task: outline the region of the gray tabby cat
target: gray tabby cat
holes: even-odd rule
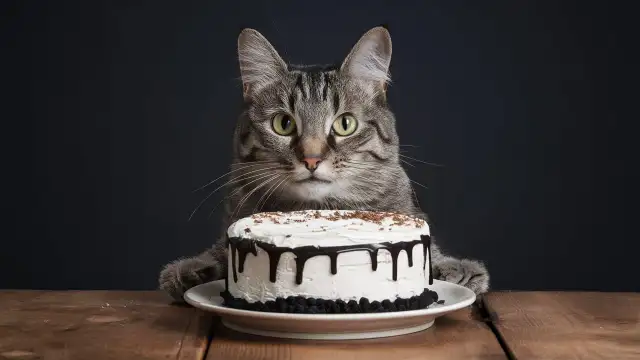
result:
[[[340,66],[297,66],[286,64],[269,42],[257,31],[245,28],[238,37],[238,50],[245,105],[234,134],[231,190],[226,199],[226,213],[223,230],[236,220],[260,211],[288,211],[304,209],[351,209],[388,211],[426,217],[416,205],[410,181],[399,161],[399,142],[395,127],[395,118],[387,103],[386,94],[392,49],[390,35],[384,27],[376,27],[364,34]],[[195,257],[179,259],[166,265],[159,277],[159,287],[181,302],[185,290],[202,283],[226,277],[227,247],[224,232],[222,238],[210,249]],[[489,275],[484,265],[477,261],[453,258],[442,254],[435,245],[432,249],[434,278],[464,285],[479,294],[488,291]]]

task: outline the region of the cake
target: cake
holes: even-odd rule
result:
[[[425,278],[432,285],[429,226],[424,220],[394,213],[358,211],[307,211],[258,213],[237,221],[228,228],[228,269],[223,296],[225,306],[256,311],[300,313],[362,313],[413,310],[425,308],[439,299],[437,293],[425,287]]]

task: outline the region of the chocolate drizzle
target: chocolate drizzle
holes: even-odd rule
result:
[[[428,251],[428,261],[430,266],[429,273],[429,285],[433,285],[433,276],[431,264],[432,264],[431,255],[431,237],[427,235],[421,235],[421,238],[423,242],[423,250],[425,258],[425,262],[423,262],[423,269],[425,268],[426,263],[427,249]]]
[[[237,271],[238,272],[242,273],[244,270],[244,266],[246,259],[247,254],[251,253],[255,256],[257,256],[257,250],[255,246],[255,242],[244,241],[240,241],[235,243],[230,246],[231,250],[232,258],[232,264],[234,281],[237,282]],[[238,254],[239,265],[236,273],[236,254]],[[273,278],[275,282],[275,274]]]
[[[419,240],[404,242],[392,243],[388,242],[373,244],[350,245],[325,247],[305,246],[293,248],[287,247],[280,247],[255,240],[238,237],[228,238],[232,257],[233,279],[237,282],[237,272],[243,273],[247,254],[252,253],[255,257],[257,253],[256,245],[261,248],[269,255],[270,269],[270,281],[275,283],[277,268],[281,255],[286,252],[295,254],[296,270],[296,284],[301,284],[306,261],[312,257],[321,256],[329,256],[331,274],[337,274],[337,263],[338,255],[345,252],[366,251],[370,254],[373,272],[377,270],[378,261],[377,256],[380,249],[387,250],[391,254],[393,270],[393,281],[397,280],[398,272],[397,267],[399,254],[404,250],[407,254],[409,267],[413,267],[413,248],[418,244],[423,244],[423,270],[429,255],[429,284],[433,283],[431,267],[431,255],[430,246],[431,240],[429,235],[421,235]],[[238,265],[236,268],[236,253],[238,257]]]

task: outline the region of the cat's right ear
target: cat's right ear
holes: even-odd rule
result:
[[[243,95],[246,99],[263,87],[281,79],[287,73],[287,65],[267,39],[260,33],[253,29],[243,29],[238,38],[238,53],[240,70],[243,86]]]
[[[342,64],[341,70],[358,80],[369,89],[385,93],[387,84],[390,81],[389,70],[392,52],[392,46],[390,34],[385,27],[380,26],[367,31],[359,40],[353,48]]]

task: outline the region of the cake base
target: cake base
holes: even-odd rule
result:
[[[438,301],[438,294],[434,291],[425,288],[423,292],[419,295],[408,298],[400,298],[393,300],[375,301],[371,302],[366,298],[361,298],[360,301],[351,300],[347,302],[340,300],[329,300],[310,298],[300,296],[284,298],[278,298],[274,301],[260,302],[255,302],[251,303],[241,298],[235,298],[228,291],[224,291],[220,294],[223,299],[223,304],[231,308],[246,310],[265,312],[286,313],[327,314],[341,314],[395,312],[424,309],[434,303],[443,303],[443,301]]]

